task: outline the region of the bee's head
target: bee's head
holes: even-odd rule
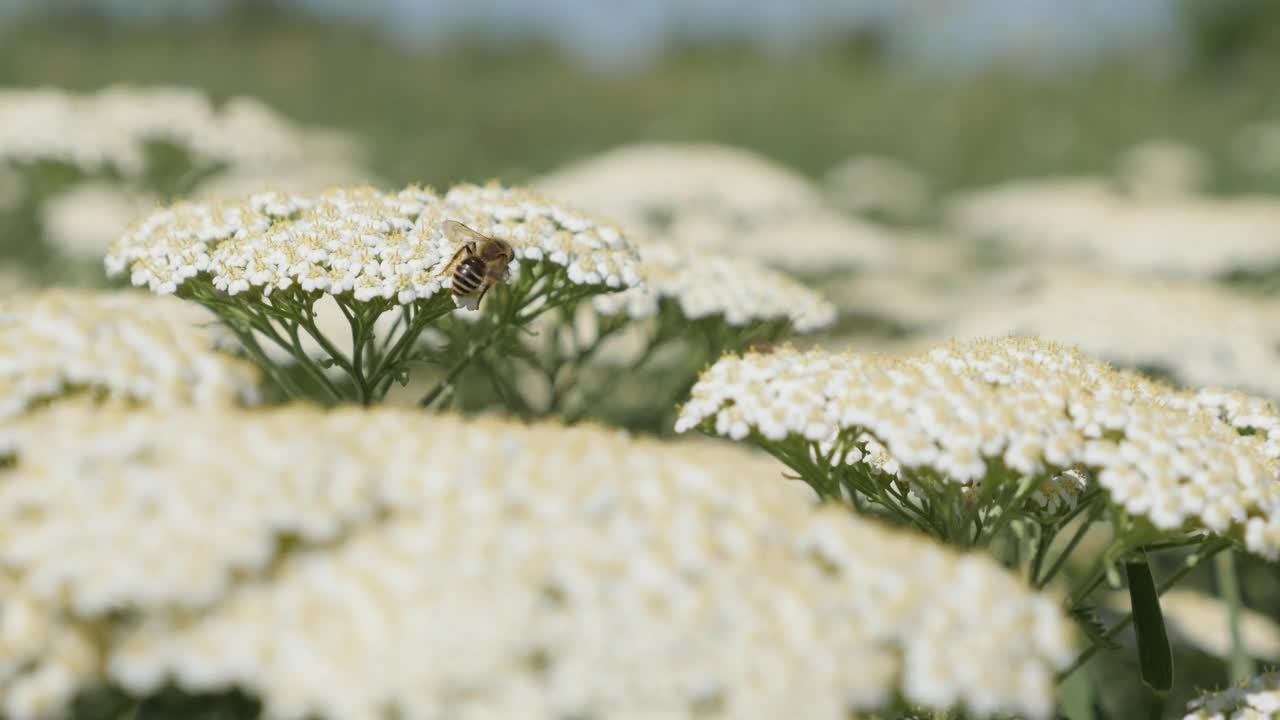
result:
[[[487,261],[492,261],[501,260],[509,262],[515,258],[514,250],[510,244],[501,240],[494,239],[483,244],[479,250],[479,254],[482,260]]]

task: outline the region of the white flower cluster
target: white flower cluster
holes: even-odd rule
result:
[[[552,196],[568,199],[594,212],[601,213],[632,226],[645,226],[691,212],[733,219],[745,226],[772,218],[799,215],[822,208],[822,194],[804,176],[745,149],[713,144],[667,144],[653,143],[622,146],[566,166],[536,181],[534,186]]]
[[[0,298],[0,418],[11,417],[44,400],[80,390],[95,396],[159,406],[230,404],[254,399],[259,375],[248,363],[214,351],[215,334],[201,325],[213,321],[203,310],[177,301],[130,292],[101,292],[66,290],[26,291]]]
[[[1245,685],[1210,694],[1189,703],[1184,720],[1280,720],[1280,673],[1273,672],[1256,677]]]
[[[846,218],[823,207],[823,195],[806,178],[742,149],[713,145],[652,145],[625,146],[570,166],[535,183],[540,190],[621,222],[629,229],[694,250],[749,258],[801,273],[826,272],[858,266],[884,266],[893,254],[894,239],[890,233],[869,223]]]
[[[858,214],[901,221],[920,220],[929,208],[932,194],[928,178],[911,166],[896,158],[874,155],[856,155],[846,159],[828,171],[824,179],[825,191],[832,204]]]
[[[1203,190],[1208,185],[1212,175],[1212,167],[1209,159],[1202,150],[1192,145],[1168,139],[1155,138],[1142,141],[1121,153],[1116,162],[1116,176],[1121,188],[1126,192],[1139,197],[1174,198],[1195,194]]]
[[[111,168],[129,177],[146,171],[146,143],[165,142],[177,145],[203,160],[236,166],[295,161],[303,156],[305,133],[262,104],[249,98],[236,98],[217,108],[199,91],[173,87],[139,88],[118,86],[81,96],[50,88],[0,90],[0,164],[51,161],[66,163],[92,173]]]
[[[678,419],[677,432],[701,427],[738,440],[755,433],[771,442],[796,437],[812,444],[840,442],[845,449],[836,462],[860,462],[867,451],[860,436],[868,432],[904,470],[929,469],[956,483],[973,483],[1005,468],[1019,476],[1054,475],[1064,469],[1087,466],[1118,506],[1166,531],[1198,526],[1220,534],[1242,535],[1247,549],[1269,558],[1280,557],[1280,487],[1275,460],[1268,457],[1262,439],[1245,435],[1210,413],[1193,413],[1162,402],[1169,390],[1088,359],[1065,347],[1029,338],[948,344],[917,355],[894,356],[785,349],[722,358],[700,378]]]
[[[336,294],[350,292],[360,302],[384,297],[405,304],[434,295],[452,283],[441,267],[458,249],[443,231],[443,221],[451,219],[512,244],[518,259],[549,262],[566,268],[570,283],[630,287],[639,282],[635,252],[617,229],[523,191],[466,185],[453,188],[443,197],[413,186],[392,194],[366,187],[333,189],[316,195],[259,194],[242,204],[179,204],[153,214],[114,244],[105,259],[109,273],[129,272],[134,285],[147,285],[154,293],[172,293],[190,279],[204,274],[218,290],[234,295],[256,288],[264,293],[296,287]]]
[[[45,716],[80,686],[105,678],[141,695],[169,682],[194,693],[239,686],[262,699],[271,717],[619,717],[840,717],[885,706],[900,696],[915,704],[967,707],[972,717],[1006,713],[1046,719],[1052,709],[1053,673],[1072,659],[1069,624],[1053,597],[1034,594],[985,555],[965,555],[831,508],[817,512],[804,486],[770,480],[781,468],[771,460],[731,447],[635,440],[611,431],[351,409],[328,413],[301,407],[264,411],[89,412],[62,405],[23,421],[15,464],[0,470],[0,583],[0,704],[14,720]],[[57,638],[90,639],[88,662],[81,662],[83,646]]]
[[[1280,409],[1271,401],[1229,389],[1210,387],[1190,393],[1171,393],[1163,398],[1164,402],[1175,407],[1204,410],[1212,413],[1244,434],[1257,436],[1269,458],[1280,460]]]
[[[1127,367],[1161,368],[1173,374],[1179,381],[1193,386],[1224,385],[1280,397],[1280,307],[1278,300],[1248,296],[1196,281],[1144,279],[1081,269],[1054,269],[1027,275],[1020,286],[1014,285],[979,302],[975,298],[930,334],[934,341],[1025,334],[1078,345],[1083,351]]]
[[[1280,265],[1280,245],[1273,240],[1280,231],[1280,201],[1263,196],[1216,199],[1204,197],[1142,198],[1120,193],[1109,182],[1087,177],[1014,182],[964,194],[949,202],[948,219],[950,226],[969,238],[1001,243],[1033,257],[1077,259],[1101,266],[1154,274],[1203,277]]]
[[[642,285],[626,292],[597,296],[592,303],[601,314],[612,315],[622,312],[635,320],[656,315],[660,301],[669,300],[677,303],[683,316],[691,320],[720,314],[731,327],[788,318],[795,332],[808,333],[830,326],[835,320],[835,308],[818,293],[778,272],[770,270],[747,258],[732,257],[711,253],[698,253],[667,243],[649,242],[640,247]]]
[[[144,215],[157,204],[155,200],[144,195],[126,190],[117,184],[102,182],[87,182],[75,186],[66,192],[49,198],[41,207],[42,225],[45,236],[52,246],[66,256],[74,259],[99,261],[111,243],[123,234],[135,220]]]

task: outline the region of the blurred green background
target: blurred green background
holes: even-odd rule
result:
[[[349,129],[371,142],[371,166],[389,181],[443,183],[499,177],[512,182],[611,146],[639,140],[712,140],[750,147],[809,174],[818,174],[852,153],[876,151],[919,166],[943,190],[1016,176],[1107,171],[1116,151],[1146,138],[1166,137],[1191,143],[1215,156],[1228,152],[1231,129],[1280,116],[1280,3],[1264,0],[1176,3],[1177,32],[1133,48],[1118,44],[1074,61],[1060,72],[1023,72],[1018,56],[1000,58],[958,74],[898,63],[874,33],[854,33],[774,54],[733,39],[698,46],[684,42],[638,68],[596,69],[542,40],[511,37],[499,42],[464,29],[419,50],[360,25],[328,22],[268,2],[232,2],[210,17],[130,24],[83,4],[45,6],[44,12],[0,16],[0,84],[90,90],[114,83],[178,84],[205,89],[216,98],[255,95],[299,122]],[[1234,191],[1259,183],[1226,170],[1216,175],[1215,190]]]

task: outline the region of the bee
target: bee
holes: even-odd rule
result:
[[[459,244],[459,248],[445,266],[440,274],[452,274],[452,293],[457,300],[474,297],[473,308],[478,307],[480,301],[490,288],[499,283],[504,283],[509,279],[510,265],[515,256],[512,246],[505,241],[484,235],[461,223],[453,220],[446,220],[443,224],[444,233],[452,241]]]

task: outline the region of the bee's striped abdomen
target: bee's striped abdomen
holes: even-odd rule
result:
[[[485,263],[477,257],[467,257],[459,263],[453,275],[452,288],[453,295],[461,297],[472,294],[481,288],[485,274]]]

